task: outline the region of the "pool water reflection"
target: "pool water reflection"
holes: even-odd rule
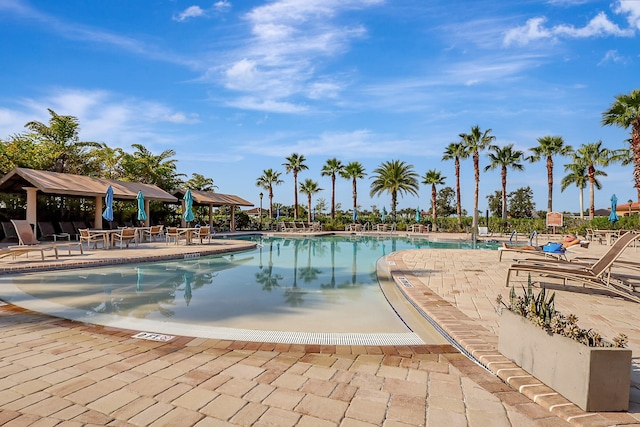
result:
[[[28,274],[0,279],[0,286],[15,291],[3,294],[3,298],[17,305],[36,304],[38,311],[72,319],[102,323],[107,319],[122,319],[177,323],[187,332],[200,326],[209,326],[280,331],[359,333],[399,333],[409,331],[389,305],[380,290],[375,273],[376,262],[380,257],[397,250],[422,247],[444,247],[424,240],[395,237],[380,238],[359,236],[317,238],[259,238],[259,247],[252,251],[220,256],[211,256],[191,259]]]

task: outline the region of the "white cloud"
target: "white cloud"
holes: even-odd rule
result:
[[[524,45],[537,40],[546,39],[555,39],[562,36],[570,38],[584,38],[614,36],[619,37],[630,37],[634,35],[633,29],[622,29],[616,24],[610,21],[605,12],[601,12],[590,20],[588,24],[581,28],[577,28],[571,25],[562,24],[551,27],[545,27],[547,17],[537,17],[527,20],[525,25],[508,30],[505,34],[503,40],[504,45],[508,46],[513,44]]]
[[[626,59],[619,54],[617,50],[608,50],[605,55],[599,63],[598,65],[601,65],[608,62],[621,63],[625,63]]]
[[[628,15],[627,19],[631,27],[634,27],[640,30],[640,1],[636,0],[619,0],[614,10],[617,14],[626,14]]]
[[[173,17],[173,19],[179,22],[182,22],[188,19],[203,16],[205,15],[205,11],[197,5],[193,5],[195,6],[190,6],[183,11]]]
[[[219,12],[226,12],[231,9],[231,3],[225,0],[221,0],[223,1],[218,1],[213,5],[213,9]]]

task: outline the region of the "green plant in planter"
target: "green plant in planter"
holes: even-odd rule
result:
[[[496,300],[498,304],[509,310],[526,318],[536,325],[549,332],[561,335],[575,340],[591,347],[613,347],[624,348],[627,344],[627,336],[621,333],[610,342],[606,341],[594,330],[581,328],[577,325],[578,317],[572,314],[566,316],[555,310],[554,304],[555,292],[547,297],[545,288],[541,289],[537,296],[534,292],[531,281],[531,277],[529,274],[527,288],[523,287],[523,294],[518,296],[513,285],[509,296],[509,305],[504,302],[502,296],[498,295]]]

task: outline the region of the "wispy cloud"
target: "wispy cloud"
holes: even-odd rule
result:
[[[598,64],[598,65],[602,65],[609,62],[618,63],[625,63],[628,61],[622,56],[621,56],[617,50],[609,50]]]
[[[172,19],[179,22],[183,22],[193,18],[204,17],[208,17],[214,14],[219,13],[228,12],[231,8],[231,3],[225,0],[221,1],[218,1],[213,4],[211,8],[207,9],[203,9],[197,5],[190,6],[185,9],[181,12],[174,15]]]
[[[583,27],[576,27],[572,25],[561,24],[554,26],[546,26],[547,17],[537,17],[527,20],[525,25],[510,29],[505,33],[503,41],[504,45],[508,46],[513,45],[526,45],[531,42],[539,40],[548,39],[554,40],[562,37],[571,38],[584,38],[614,36],[617,37],[632,37],[635,33],[633,29],[622,29],[616,24],[611,21],[604,12],[600,12]]]

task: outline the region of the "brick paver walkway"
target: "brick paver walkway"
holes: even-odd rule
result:
[[[403,347],[290,345],[274,343],[233,342],[182,336],[166,343],[131,338],[138,331],[116,330],[47,317],[11,306],[1,306],[0,315],[0,426],[79,426],[83,425],[142,426],[406,426],[561,426],[569,423],[514,389],[448,345]],[[479,338],[490,341],[496,332],[495,293],[503,291],[500,277],[509,262],[498,264],[496,252],[426,250],[396,252],[394,272],[408,276],[432,302],[422,302],[427,310],[439,305],[453,309],[448,314],[475,326]],[[612,321],[601,331],[607,337],[607,328],[618,331],[622,322],[628,327],[635,358],[640,336],[633,327],[639,316],[633,305],[605,297],[578,293],[579,299],[558,303],[560,309],[584,302],[585,320],[597,322],[598,315]],[[83,261],[92,257],[117,259],[156,256],[156,249],[144,244],[134,250],[92,251]],[[571,425],[611,425],[613,418],[573,417]],[[629,413],[620,414],[617,422],[630,424],[628,416],[640,425],[636,393]],[[196,248],[161,246],[162,251],[192,251]],[[0,266],[15,268],[30,264],[10,261]],[[64,264],[77,257],[61,257]],[[475,331],[465,339],[473,343]],[[608,318],[624,314],[625,320]]]

